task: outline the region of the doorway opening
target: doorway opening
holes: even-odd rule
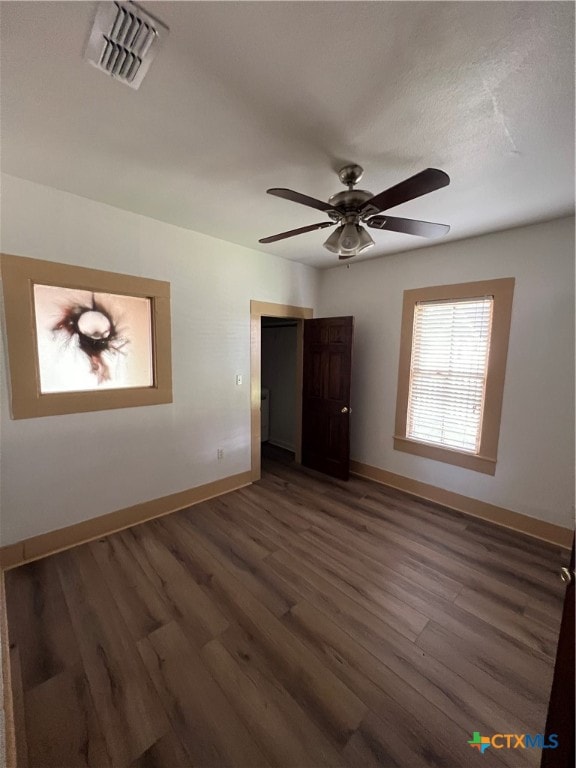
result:
[[[286,462],[294,461],[295,457],[296,431],[297,361],[297,330],[299,321],[295,319],[262,316],[261,324],[261,457]]]
[[[271,418],[275,421],[268,420],[268,444],[273,451],[270,439],[270,429],[277,435],[275,442],[283,442],[287,445],[276,446],[276,450],[285,449],[292,442],[295,462],[301,463],[303,340],[303,320],[312,318],[314,311],[310,308],[251,301],[251,473],[253,481],[260,479],[261,473],[262,429],[262,384],[268,389],[269,405],[275,399]],[[277,365],[282,365],[286,377],[284,381],[271,370],[275,360]],[[282,346],[287,354],[284,360],[280,361]],[[276,332],[276,341],[282,336],[277,348],[274,337]]]

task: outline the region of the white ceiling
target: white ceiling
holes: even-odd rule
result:
[[[323,200],[342,188],[334,171],[351,161],[366,168],[360,187],[376,193],[429,166],[444,169],[453,179],[449,187],[393,209],[392,214],[451,224],[454,239],[569,214],[574,206],[574,3],[559,2],[147,2],[145,7],[170,27],[170,36],[137,92],[104,75],[81,59],[96,7],[90,2],[2,2],[1,160],[5,172],[253,248],[320,267],[334,266],[336,257],[321,247],[326,229],[261,247],[258,238],[326,219],[323,213],[264,194],[267,187],[288,187]],[[366,253],[367,258],[426,245],[429,241],[400,234],[374,231],[377,246]]]

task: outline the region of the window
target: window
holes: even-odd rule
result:
[[[413,334],[406,437],[474,453],[478,453],[479,447],[492,315],[493,297],[457,301],[417,302],[414,311]]]
[[[514,282],[513,277],[498,280],[404,291],[404,300],[394,449],[454,464],[489,474],[495,474],[500,418]]]

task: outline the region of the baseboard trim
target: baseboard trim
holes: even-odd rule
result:
[[[10,651],[8,629],[4,574],[0,570],[0,639],[2,662],[1,669],[3,697],[2,703],[4,716],[4,739],[5,761],[6,768],[16,768],[17,763],[13,697],[12,690],[10,662]]]
[[[524,515],[520,513],[469,497],[423,482],[387,471],[383,469],[355,461],[350,461],[350,470],[352,474],[373,480],[384,485],[403,491],[474,517],[479,518],[562,547],[570,550],[572,542],[573,530],[564,527]]]
[[[0,568],[7,569],[26,563],[127,528],[154,518],[166,515],[243,487],[251,483],[251,472],[247,471],[209,483],[145,502],[43,534],[0,548]]]
[[[295,449],[294,445],[291,445],[284,441],[271,438],[267,441],[272,445],[295,453]]]

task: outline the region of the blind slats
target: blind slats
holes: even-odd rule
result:
[[[481,427],[493,308],[493,296],[475,299],[419,303],[415,306],[406,437],[444,446],[478,453],[481,433]]]

